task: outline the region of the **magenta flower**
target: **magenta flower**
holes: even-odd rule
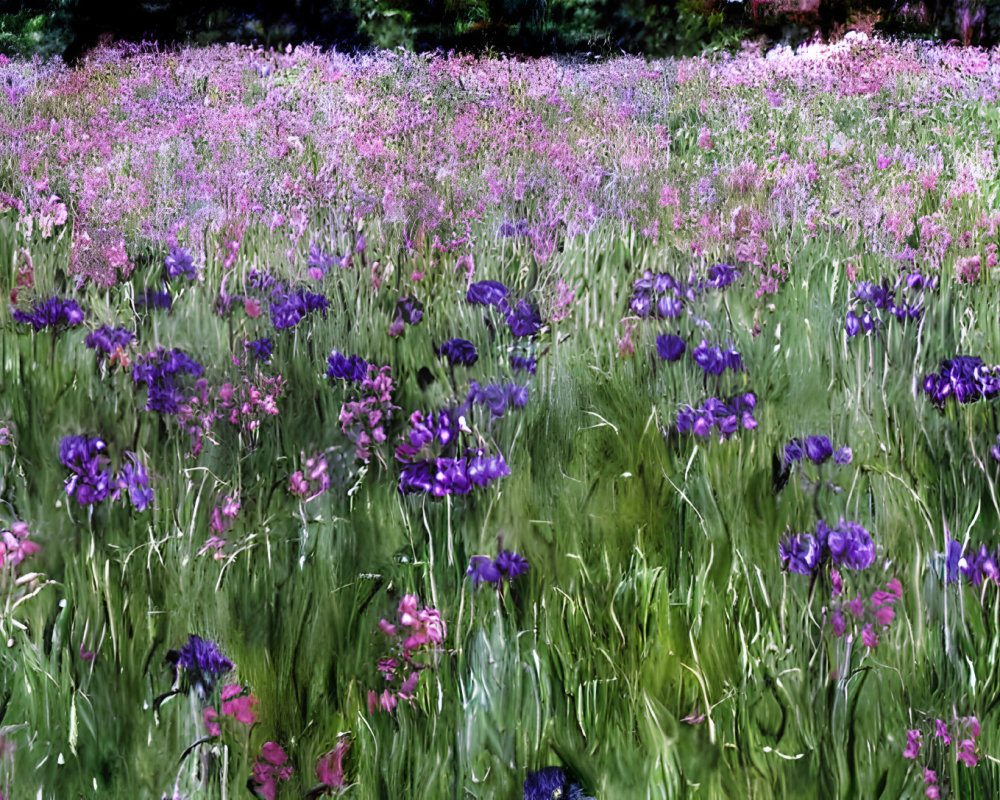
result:
[[[253,789],[256,793],[268,800],[275,800],[278,781],[286,781],[290,779],[292,770],[291,766],[284,766],[289,758],[281,746],[274,742],[266,742],[262,747],[260,758],[255,762],[252,773]]]
[[[878,636],[873,629],[871,624],[867,624],[862,631],[861,636],[863,644],[869,648],[873,648],[877,646],[879,642]]]
[[[935,719],[935,737],[942,739],[944,745],[950,744],[952,740],[948,732],[947,726],[945,725],[944,721],[940,719]]]
[[[967,768],[971,768],[977,765],[979,758],[976,754],[976,747],[974,739],[962,739],[958,744],[959,749],[957,760],[961,761]]]
[[[316,765],[316,774],[321,783],[329,789],[340,789],[344,787],[345,783],[343,760],[350,747],[350,740],[346,737],[342,737],[337,743],[334,748],[319,758]]]
[[[922,734],[921,730],[907,730],[907,745],[903,752],[903,757],[911,759],[916,759],[919,753]]]

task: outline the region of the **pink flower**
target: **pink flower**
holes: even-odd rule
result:
[[[417,595],[407,594],[400,601],[397,611],[400,617],[400,621],[404,626],[411,627],[418,624],[417,612],[418,600]]]
[[[967,768],[975,767],[979,759],[975,752],[976,749],[974,739],[964,739],[959,742],[959,751],[957,757],[958,760],[965,764]]]
[[[948,732],[948,729],[943,720],[939,719],[935,719],[935,737],[942,739],[944,745],[950,744],[952,740]]]
[[[308,485],[305,480],[302,471],[296,471],[290,476],[289,491],[294,494],[301,495],[305,495],[308,491]]]
[[[894,578],[886,584],[888,591],[896,597],[896,599],[900,598],[902,593],[902,587],[898,578]]]
[[[713,141],[710,129],[706,127],[702,127],[699,132],[697,143],[698,147],[704,150],[711,150],[713,146]]]
[[[290,780],[291,766],[282,767],[287,761],[287,755],[281,746],[274,742],[267,742],[262,746],[261,757],[254,765],[252,777],[255,784],[254,791],[268,800],[275,800],[278,780]]]
[[[846,603],[845,607],[853,613],[856,617],[861,618],[864,613],[864,604],[860,597]]]
[[[929,784],[936,783],[937,777],[935,771],[929,769],[925,767],[924,772],[924,780],[925,784]]]
[[[244,298],[244,307],[246,314],[252,318],[258,318],[261,314],[261,307],[258,301],[252,298]]]
[[[843,582],[840,573],[836,569],[830,568],[830,574],[832,585],[832,597],[839,597],[843,592]]]
[[[400,687],[399,692],[399,698],[406,700],[410,700],[419,682],[419,672],[413,671]]]
[[[246,690],[240,684],[229,684],[223,688],[221,695],[222,702],[221,709],[221,715],[233,717],[236,721],[249,725],[253,724],[257,719],[254,709],[258,700],[251,694],[243,694]]]
[[[345,737],[340,739],[332,750],[321,756],[316,765],[316,774],[321,783],[330,788],[343,788],[345,782],[343,764],[343,759],[350,746],[350,740]]]
[[[94,652],[88,650],[85,646],[82,640],[79,647],[79,655],[82,660],[89,662],[91,662],[95,659],[96,655]]]
[[[878,636],[874,631],[870,623],[862,630],[861,636],[864,645],[869,648],[873,648],[877,646],[879,642]]]
[[[846,628],[845,620],[842,613],[839,610],[832,613],[830,622],[832,634],[836,637],[839,637],[844,635]]]
[[[920,747],[920,741],[923,733],[919,730],[907,730],[907,745],[902,754],[904,758],[916,759],[919,753]]]
[[[890,606],[882,606],[877,609],[875,613],[876,621],[883,626],[888,626],[893,620],[895,613],[894,609]]]
[[[396,636],[396,627],[383,618],[378,623],[379,628],[385,635],[390,636]]]
[[[940,791],[938,786],[934,785],[930,785],[925,789],[925,793],[926,797],[930,800],[939,800],[940,796]]]
[[[206,728],[209,735],[217,736],[221,735],[221,727],[216,721],[218,714],[214,707],[208,707],[203,710],[203,717]]]

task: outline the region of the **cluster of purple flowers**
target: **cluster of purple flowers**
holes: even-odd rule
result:
[[[164,309],[168,311],[172,309],[172,297],[168,289],[165,284],[162,290],[152,287],[148,287],[135,297],[135,304],[136,308],[157,308]]]
[[[701,344],[692,351],[693,361],[707,374],[719,376],[727,369],[737,372],[745,370],[740,353],[731,348],[724,350],[719,346],[709,346],[706,340],[702,339]],[[659,350],[659,339],[657,343]]]
[[[529,396],[528,387],[513,383],[506,384],[490,383],[484,387],[475,381],[471,381],[467,404],[478,404],[486,406],[493,417],[502,417],[508,407],[522,408],[527,404]]]
[[[270,360],[273,350],[274,344],[271,338],[267,337],[245,343],[246,348],[251,351],[258,360],[266,362]]]
[[[875,549],[871,537],[860,523],[842,520],[836,528],[831,528],[822,520],[818,521],[815,533],[785,534],[779,543],[779,555],[782,562],[782,567],[798,574],[812,575],[826,559],[836,566],[842,565],[855,570],[865,569],[875,562]]]
[[[947,542],[945,557],[945,577],[947,582],[953,582],[958,581],[960,577],[977,586],[983,582],[984,578],[1000,585],[1000,550],[991,551],[982,543],[977,550],[971,547],[963,552],[963,548],[959,542],[949,538]]]
[[[741,428],[749,430],[757,427],[757,422],[753,415],[752,411],[756,404],[756,397],[751,391],[731,397],[728,403],[714,397],[708,399],[697,410],[687,405],[677,414],[676,429],[678,433],[690,432],[698,436],[705,437],[717,428],[722,438],[727,439]]]
[[[892,287],[886,280],[880,286],[867,281],[861,281],[856,285],[851,308],[846,315],[845,326],[848,337],[854,337],[863,331],[866,335],[883,323],[883,312],[901,321],[907,319],[919,319],[923,312],[923,302],[924,292],[934,290],[939,282],[937,277],[926,278],[918,272],[911,272],[899,276]]]
[[[526,372],[530,375],[535,375],[537,370],[537,361],[534,357],[511,354],[509,361],[512,370],[517,371],[521,370]]]
[[[106,324],[86,335],[85,343],[86,347],[95,350],[99,358],[103,356],[109,356],[119,350],[123,352],[135,338],[134,334],[126,328],[114,328]]]
[[[498,453],[494,456],[487,456],[483,449],[469,449],[462,458],[439,457],[407,464],[401,469],[399,489],[402,494],[425,492],[436,497],[442,497],[449,494],[466,494],[475,486],[484,487],[501,477],[511,474],[502,454]]]
[[[907,730],[906,745],[902,754],[904,758],[915,760],[921,757],[921,751],[924,746],[924,733],[928,733],[928,743],[924,758],[923,782],[925,786],[925,796],[930,800],[938,800],[943,794],[939,783],[938,770],[946,777],[949,771],[948,763],[953,755],[953,762],[960,762],[970,769],[975,767],[981,759],[975,742],[981,731],[980,724],[976,716],[959,717],[955,714],[950,724],[939,718],[933,718],[933,733],[920,728]],[[926,764],[934,764],[938,769],[932,769]],[[925,724],[930,727],[932,722],[928,719]]]
[[[187,686],[195,689],[201,701],[205,702],[211,695],[218,680],[232,670],[234,665],[220,651],[216,643],[191,634],[187,643],[179,650],[168,651],[165,660],[170,664],[173,671],[175,685],[183,679]]]
[[[566,774],[564,770],[558,767],[547,767],[536,772],[529,773],[523,785],[523,800],[594,800],[585,795],[580,785],[570,779]]]
[[[315,241],[310,248],[307,261],[308,271],[309,276],[315,280],[320,280],[332,267],[336,266],[342,269],[347,267],[350,263],[350,254],[341,258],[334,255],[325,253]]]
[[[451,365],[457,365],[472,366],[478,359],[478,354],[475,347],[470,341],[459,338],[454,338],[444,342],[438,349],[439,355],[446,357]]]
[[[107,466],[109,462],[104,441],[97,437],[67,436],[60,441],[59,461],[73,474],[64,482],[67,494],[75,497],[81,505],[89,505],[100,502],[109,497],[115,501],[126,490],[133,505],[139,512],[145,510],[152,500],[153,494],[146,471],[134,453],[126,452],[126,461],[117,475],[113,477]]]
[[[276,330],[282,330],[296,326],[306,315],[315,311],[321,311],[325,319],[330,304],[324,294],[308,292],[302,289],[282,291],[276,288],[272,293],[272,301],[269,307],[272,323]]]
[[[724,289],[735,281],[741,274],[737,268],[731,265],[719,263],[708,269],[706,278],[700,278],[693,269],[685,282],[678,280],[668,273],[653,274],[649,269],[634,283],[630,309],[636,315],[641,317],[676,318],[683,312],[685,302],[690,302],[707,289]]]
[[[526,236],[530,233],[530,227],[527,219],[521,219],[515,223],[509,222],[505,222],[500,225],[499,232],[500,236],[506,238]]]
[[[835,464],[842,466],[850,464],[853,458],[852,448],[845,446],[835,450],[828,436],[809,436],[803,441],[799,439],[793,439],[784,448],[784,461],[787,465],[807,458],[817,465],[822,464],[832,457]]]
[[[357,382],[363,380],[367,373],[369,364],[358,355],[346,356],[334,349],[328,358],[327,376],[333,379],[340,379]]]
[[[185,373],[198,378],[204,373],[203,367],[180,349],[167,350],[162,347],[156,350],[139,357],[131,370],[134,384],[145,383],[147,387],[147,402],[145,410],[157,411],[164,414],[177,414],[185,401],[185,394],[177,383],[178,376]]]
[[[412,326],[418,324],[423,317],[423,305],[419,300],[414,297],[408,295],[402,297],[397,301],[396,312],[396,316],[390,327],[389,332],[391,336],[397,336],[403,333],[406,325]]]
[[[470,284],[465,297],[468,303],[495,306],[504,317],[510,330],[515,337],[536,336],[542,325],[542,320],[534,304],[523,298],[511,305],[510,291],[502,282],[489,280]]]
[[[167,255],[164,260],[164,267],[166,279],[169,280],[180,277],[184,277],[188,280],[195,280],[197,277],[197,270],[194,265],[192,255],[179,247],[171,247]]]
[[[504,550],[500,552],[495,560],[491,560],[488,556],[482,555],[471,556],[467,574],[475,586],[484,581],[496,585],[500,585],[505,575],[509,581],[528,571],[529,565],[526,559],[516,553]]]
[[[982,399],[989,399],[1000,393],[1000,366],[986,366],[978,356],[958,356],[952,359],[943,360],[939,372],[926,375],[922,385],[923,391],[929,395],[933,404],[941,409],[950,396],[960,403],[970,403]]]
[[[35,302],[30,312],[15,308],[12,312],[12,316],[15,321],[32,325],[36,332],[48,327],[58,330],[63,328],[79,326],[84,320],[84,312],[74,300],[65,300],[54,296],[42,301]]]

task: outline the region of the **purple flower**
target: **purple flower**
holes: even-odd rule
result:
[[[137,511],[144,511],[152,501],[154,494],[149,484],[149,479],[145,467],[139,463],[136,453],[128,452],[125,455],[128,460],[123,466],[115,481],[118,490],[127,490],[130,500]]]
[[[70,470],[72,474],[65,482],[66,495],[75,496],[80,505],[88,505],[102,501],[112,492],[110,470],[105,468],[108,460],[105,454],[106,446],[102,439],[79,436],[66,436],[60,442],[60,459],[64,466]]]
[[[529,564],[523,557],[516,553],[508,551],[501,551],[498,555],[495,562],[495,566],[511,580],[521,574],[529,570]]]
[[[212,692],[215,684],[219,679],[233,669],[233,663],[222,655],[217,645],[213,642],[190,634],[188,643],[179,650],[172,650],[167,653],[166,660],[173,668],[175,680],[181,675],[186,679],[189,686],[195,689],[202,701],[206,700]]]
[[[164,286],[163,290],[159,290],[153,287],[146,287],[135,299],[135,304],[136,308],[158,308],[170,310],[172,306],[172,298],[168,289]]]
[[[197,271],[193,263],[193,259],[191,255],[179,247],[171,247],[168,254],[164,259],[164,263],[167,280],[179,277],[184,277],[190,280],[197,279]]]
[[[531,375],[535,375],[537,368],[537,360],[534,358],[515,355],[511,355],[510,360],[510,366],[514,371],[523,370],[527,372]]]
[[[783,567],[798,574],[809,575],[814,571],[819,562],[822,553],[821,546],[812,534],[785,535],[779,543],[779,554]]]
[[[264,338],[250,342],[245,346],[252,351],[257,359],[263,361],[269,361],[273,351],[273,341],[269,338]]]
[[[962,547],[960,543],[948,537],[946,545],[946,553],[945,564],[946,578],[947,582],[953,582],[958,579],[959,571],[959,566],[962,555]]]
[[[523,785],[523,800],[594,800],[585,796],[581,787],[577,783],[570,781],[563,769],[556,767],[547,767],[536,772],[529,773]]]
[[[364,379],[368,370],[368,363],[356,355],[348,357],[333,349],[328,359],[328,365],[327,376],[333,379],[341,379],[353,381],[360,381]]]
[[[681,337],[671,334],[662,334],[656,337],[656,348],[658,356],[664,360],[674,362],[681,358],[686,349],[686,344]]]
[[[406,325],[415,325],[422,319],[423,313],[423,304],[415,298],[408,296],[404,296],[397,301],[397,317],[403,321]]]
[[[497,281],[487,280],[470,284],[466,296],[466,301],[473,304],[495,305],[509,295],[509,291],[503,283]]]
[[[36,302],[30,312],[25,312],[15,308],[12,312],[12,316],[15,321],[30,324],[37,332],[46,327],[58,329],[62,327],[74,327],[84,322],[84,314],[77,303],[72,300],[64,300],[54,296],[40,302]]]
[[[445,341],[441,346],[438,351],[440,355],[447,357],[452,365],[458,364],[466,366],[471,366],[477,361],[478,357],[475,347],[470,341],[459,338],[456,338]]]
[[[847,312],[845,324],[845,329],[848,337],[852,338],[860,333],[861,323],[857,315],[853,312]]]
[[[534,336],[542,326],[542,321],[536,309],[523,298],[507,316],[507,324],[515,337]]]
[[[474,586],[478,586],[480,582],[485,581],[489,583],[497,584],[501,582],[502,578],[501,572],[496,564],[487,556],[481,555],[470,557],[470,564],[466,574],[471,578]]]
[[[918,730],[907,730],[907,745],[902,754],[904,758],[915,759],[918,757],[920,749],[922,735],[922,731]]]
[[[790,464],[802,459],[804,455],[804,451],[801,441],[797,439],[793,439],[785,446],[784,453],[784,460],[786,465]]]
[[[845,446],[838,449],[833,456],[834,463],[840,466],[848,465],[852,462],[853,454],[850,447]]]
[[[708,278],[705,285],[714,288],[723,288],[731,284],[734,280],[740,276],[739,270],[734,266],[722,263],[710,267],[708,271]]]
[[[656,315],[661,318],[676,318],[683,312],[683,301],[678,297],[671,295],[665,295],[657,300],[656,309]]]
[[[118,347],[125,348],[135,339],[134,334],[125,328],[114,328],[104,325],[88,334],[85,340],[85,346],[89,349],[97,350],[99,356],[103,354],[109,355]]]
[[[815,464],[821,464],[827,460],[833,453],[833,448],[829,438],[825,436],[810,436],[806,438],[805,447],[806,454]]]
[[[864,569],[874,563],[875,557],[874,545],[868,532],[857,522],[846,522],[842,520],[837,529],[826,528],[827,533],[825,542],[835,565],[843,564],[849,568],[857,570]]]

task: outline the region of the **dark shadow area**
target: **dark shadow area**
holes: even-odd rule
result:
[[[282,3],[241,0],[203,3],[196,0],[165,0],[118,5],[97,0],[0,1],[0,52],[9,55],[60,55],[72,65],[98,44],[154,42],[161,46],[231,42],[276,47],[305,43],[352,52],[378,47],[530,55],[569,53],[608,56],[623,52],[653,56],[693,54],[705,49],[737,49],[745,39],[794,45],[811,40],[835,41],[849,31],[936,39],[962,45],[991,46],[997,42],[1000,29],[1000,0],[920,0],[592,0],[292,0]]]

